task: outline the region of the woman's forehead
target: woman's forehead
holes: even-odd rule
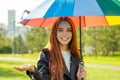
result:
[[[58,27],[71,27],[70,23],[67,21],[60,21],[60,24],[59,22]]]

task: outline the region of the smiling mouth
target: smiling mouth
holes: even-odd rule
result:
[[[70,38],[66,37],[60,38],[64,41],[66,41]]]

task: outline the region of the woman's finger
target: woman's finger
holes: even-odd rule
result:
[[[18,66],[14,66],[13,68],[20,71],[26,71],[27,70],[31,72],[32,71],[33,72],[34,70],[34,66],[30,64],[26,64],[24,65]]]
[[[84,70],[80,72],[81,78],[86,78],[87,74],[88,73]]]
[[[13,68],[20,71],[25,71],[29,69],[29,66],[27,65],[23,65],[19,66],[14,66]]]

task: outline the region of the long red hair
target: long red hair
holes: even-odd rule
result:
[[[49,62],[49,66],[50,74],[51,78],[55,78],[55,80],[58,76],[60,79],[61,80],[63,80],[63,76],[65,69],[63,62],[63,58],[62,57],[60,48],[59,43],[56,36],[58,24],[63,20],[69,22],[71,26],[72,30],[72,38],[69,44],[68,45],[69,50],[70,50],[72,55],[77,55],[75,56],[80,57],[80,54],[77,44],[76,31],[75,26],[72,20],[68,17],[59,17],[55,22],[53,25],[50,35],[50,38],[48,42],[47,47],[48,48],[50,57]]]

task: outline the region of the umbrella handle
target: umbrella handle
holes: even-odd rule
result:
[[[80,69],[83,70],[84,68],[84,62],[82,60],[79,65],[80,65]],[[84,80],[84,78],[81,78],[81,80]]]

